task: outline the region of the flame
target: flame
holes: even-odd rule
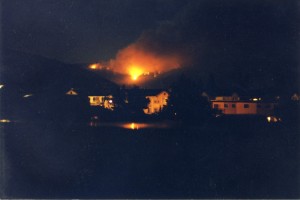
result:
[[[129,68],[128,72],[132,79],[132,80],[136,81],[137,80],[139,76],[143,74],[143,70],[141,68],[137,67],[133,67]]]
[[[90,67],[87,68],[94,70],[101,69],[101,65],[99,63],[95,63],[88,66]]]
[[[187,64],[188,62],[187,56],[179,51],[165,51],[163,52],[158,50],[152,49],[147,48],[141,40],[138,41],[118,51],[118,52],[115,58],[108,61],[101,62],[97,64],[93,64],[88,67],[91,69],[96,70],[100,70],[104,69],[130,76],[130,78],[125,78],[121,80],[114,80],[117,82],[122,84],[125,83],[131,83],[139,79],[140,76],[144,75],[144,76],[153,74],[155,78],[158,74],[166,72],[170,70],[175,69]],[[140,82],[144,80],[139,80]]]
[[[106,65],[110,67],[114,71],[122,74],[126,74],[130,76],[130,80],[126,80],[125,82],[137,81],[141,75],[150,75],[150,73],[156,74],[165,72],[182,66],[183,62],[183,58],[179,55],[175,54],[165,55],[161,55],[154,52],[148,51],[140,47],[138,44],[134,43],[123,49],[118,52],[115,59],[111,59]]]

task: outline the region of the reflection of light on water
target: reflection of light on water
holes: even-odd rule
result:
[[[99,123],[92,121],[90,122],[89,123],[90,128],[91,127],[96,127],[100,125],[98,125]]]
[[[156,128],[160,129],[163,128],[168,128],[171,126],[165,123],[140,123],[132,122],[130,123],[123,123],[116,125],[119,127],[126,129],[136,130],[143,129],[152,128]]]
[[[138,126],[135,125],[135,123],[131,123],[131,128],[132,130],[137,129],[138,129]]]
[[[134,130],[143,129],[149,127],[149,125],[144,123],[136,123],[132,122],[134,123],[127,123],[119,124],[119,125],[121,128]]]
[[[272,116],[267,116],[267,121],[270,123],[274,123],[281,122],[282,121],[280,117]]]
[[[91,121],[90,123],[89,121],[89,126],[92,127],[113,127],[127,129],[133,130],[137,130],[151,128],[161,129],[164,128],[169,128],[171,127],[170,124],[164,123],[147,123],[129,122],[120,123],[114,122],[110,122],[112,123],[107,122]]]
[[[137,130],[141,128],[142,129],[146,126],[140,123],[136,123],[132,122],[133,123],[123,123],[116,125],[119,127],[126,129]]]
[[[11,121],[7,119],[0,119],[0,123],[10,123]]]
[[[22,97],[27,98],[33,96],[33,94],[27,94]]]

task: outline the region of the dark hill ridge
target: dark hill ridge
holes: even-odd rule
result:
[[[157,77],[149,79],[144,82],[142,86],[146,88],[167,88],[171,86],[173,82],[179,78],[179,77],[183,72],[183,70],[181,69],[176,69],[163,73],[159,74]]]
[[[97,74],[88,70],[81,65],[66,64],[58,61],[38,56],[6,49],[3,53],[3,62],[1,66],[1,79],[0,83],[5,85],[0,91],[0,97],[1,101],[0,110],[0,118],[9,119],[13,121],[23,121],[40,119],[60,123],[67,123],[79,120],[84,121],[88,119],[90,113],[87,95],[98,95],[117,94],[119,91],[119,86],[111,82]],[[74,96],[65,95],[72,87],[80,95]]]
[[[290,84],[283,82],[281,87],[277,87],[276,85],[272,85],[264,84],[259,80],[254,84],[244,84],[235,80],[233,80],[228,77],[216,73],[202,72],[201,71],[191,67],[183,67],[181,68],[175,69],[161,74],[155,78],[151,79],[143,83],[142,87],[149,88],[167,88],[171,86],[179,77],[183,75],[191,79],[195,82],[202,85],[204,90],[205,91],[212,95],[221,95],[225,92],[229,94],[236,93],[240,95],[261,96],[285,96],[289,97],[296,92],[300,93],[299,80],[295,82],[295,79],[289,80]],[[214,75],[215,79],[214,83],[215,87],[212,92],[209,77],[210,75]]]
[[[44,58],[45,57],[30,54],[7,49],[3,50],[3,63],[1,67],[1,83],[5,84],[5,88],[9,88],[12,90],[23,92],[45,92],[49,91],[56,92],[64,92],[71,88],[80,88],[81,91],[93,91],[101,93],[101,91],[113,91],[119,88],[117,85],[99,75],[87,70],[82,65],[66,64],[52,59]]]
[[[96,93],[107,93],[119,90],[118,81],[124,79],[124,75],[107,71],[90,71],[86,69],[87,65],[83,64],[67,64],[51,59],[40,56],[8,49],[3,49],[3,63],[0,69],[1,79],[0,83],[5,84],[5,88],[10,88],[15,91],[24,92],[44,92],[48,91],[57,92],[64,92],[71,88],[78,89],[89,94]],[[216,84],[218,87],[216,91],[211,92],[206,89],[208,78],[208,72],[201,72],[191,67],[182,68],[176,69],[163,73],[154,78],[142,77],[146,80],[141,81],[141,86],[145,88],[168,88],[183,74],[197,82],[202,83],[205,91],[218,95],[220,91],[229,90],[237,93],[241,95],[247,94],[248,95],[280,95],[280,94],[289,96],[298,91],[299,93],[299,88],[298,83],[291,84],[287,87],[277,88],[259,84],[259,87],[253,87],[250,85],[244,85],[231,80],[229,80],[216,74]]]

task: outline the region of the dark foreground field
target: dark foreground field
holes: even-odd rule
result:
[[[297,128],[281,125],[277,126],[263,125],[257,126],[251,122],[241,124],[237,121],[227,125],[215,123],[200,127],[192,126],[185,126],[167,129],[147,129],[133,130],[110,127],[99,127],[77,126],[70,124],[60,125],[49,122],[13,123],[3,125],[1,129],[5,143],[4,182],[4,192],[5,197],[24,198],[296,198],[300,198],[299,141],[299,133]]]

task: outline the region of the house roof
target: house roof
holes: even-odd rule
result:
[[[254,103],[258,104],[269,103],[275,103],[277,102],[271,101],[265,101],[263,100],[259,101],[243,100],[239,100],[233,101],[235,100],[211,100],[211,102],[218,102],[222,103],[220,102],[227,103]]]

